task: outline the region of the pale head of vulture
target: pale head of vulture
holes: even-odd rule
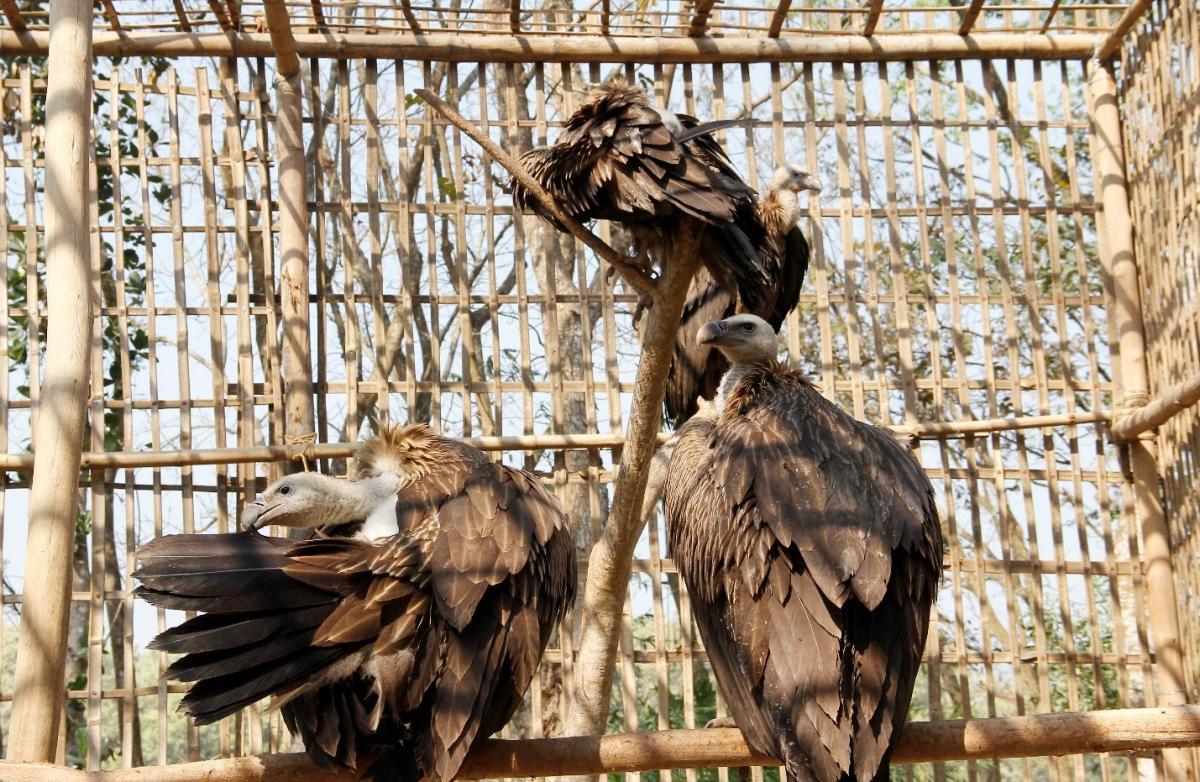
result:
[[[697,337],[699,344],[715,347],[734,365],[743,364],[762,364],[776,361],[778,346],[776,331],[763,319],[753,314],[738,314],[726,319],[707,323],[700,328]]]
[[[822,188],[818,178],[797,165],[789,164],[776,169],[773,175],[772,184],[772,189],[779,191],[789,191],[795,193],[806,191],[819,192]]]
[[[753,314],[738,314],[722,320],[707,323],[698,330],[697,342],[716,348],[727,358],[731,366],[721,379],[714,402],[714,411],[708,417],[716,418],[723,414],[727,398],[743,376],[758,367],[775,363],[779,348],[779,341],[775,331],[767,321]]]
[[[255,501],[244,508],[241,518],[242,526],[249,530],[257,530],[268,525],[301,528],[339,524],[366,520],[373,512],[386,503],[393,503],[401,482],[395,473],[387,473],[360,480],[351,481],[311,472],[290,475],[270,485]]]

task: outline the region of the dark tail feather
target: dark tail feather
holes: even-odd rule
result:
[[[268,611],[314,605],[331,600],[330,593],[314,589],[285,575],[283,568],[289,561],[286,551],[295,541],[242,533],[214,535],[173,535],[157,539],[137,551],[138,568],[132,575],[143,583],[136,594],[154,605],[172,609],[227,613],[235,611]]]
[[[133,575],[143,582],[136,593],[157,606],[207,612],[161,634],[150,644],[153,649],[187,654],[169,667],[167,677],[196,683],[180,705],[199,724],[211,723],[267,696],[287,691],[357,649],[358,645],[312,647],[313,634],[338,604],[338,595],[289,577],[283,570],[292,560],[285,554],[295,541],[245,534],[168,536],[154,541],[138,551],[139,566]]]

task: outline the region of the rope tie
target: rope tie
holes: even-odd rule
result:
[[[314,431],[309,433],[297,435],[288,435],[285,439],[285,444],[290,447],[296,445],[303,445],[304,447],[297,456],[292,456],[293,459],[300,458],[305,472],[311,472],[310,461],[316,461],[315,450],[316,435]]]

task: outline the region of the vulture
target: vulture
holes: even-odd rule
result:
[[[932,487],[914,456],[888,430],[859,422],[820,395],[814,385],[776,361],[776,332],[760,317],[744,314],[703,325],[697,341],[720,350],[731,363],[714,400],[682,427],[666,478],[666,520],[670,547],[694,606],[694,614],[722,695],[751,748],[781,760],[789,782],[840,782],[848,780],[887,780],[893,742],[907,714],[941,571],[942,537]]]
[[[574,219],[584,222],[600,218],[620,223],[630,232],[641,265],[669,262],[673,243],[684,231],[705,231],[701,253],[707,270],[724,286],[736,286],[740,296],[758,306],[770,282],[756,252],[764,237],[757,215],[755,194],[736,171],[722,147],[710,135],[733,121],[700,124],[696,118],[651,107],[644,91],[617,79],[593,88],[587,101],[569,117],[556,144],[531,150],[521,156],[520,163]],[[534,213],[565,231],[522,186],[513,183],[513,200],[521,210]]]
[[[750,232],[762,237],[756,249],[769,283],[760,296],[744,298],[735,286],[720,283],[704,266],[698,269],[690,285],[674,347],[673,360],[669,369],[664,399],[666,420],[677,427],[696,413],[698,399],[712,399],[729,363],[720,352],[698,342],[696,338],[699,325],[726,318],[738,313],[751,313],[764,319],[776,330],[797,305],[809,262],[810,248],[799,224],[801,213],[798,195],[801,191],[820,191],[819,180],[797,165],[786,165],[775,170],[770,189],[756,205],[755,215],[759,228]]]
[[[455,777],[472,746],[501,728],[520,704],[551,635],[573,601],[576,581],[575,548],[563,509],[531,473],[491,462],[481,450],[437,435],[424,425],[385,429],[358,449],[359,480],[348,481],[313,473],[292,474],[273,484],[242,514],[246,533],[174,535],[157,539],[137,551],[137,594],[158,607],[202,613],[157,636],[150,648],[184,655],[167,668],[167,677],[194,683],[180,706],[198,725],[212,722],[271,695],[291,732],[301,737],[312,760],[322,767],[343,767],[371,779],[447,782]],[[318,528],[303,541],[264,536],[257,530],[267,524]]]

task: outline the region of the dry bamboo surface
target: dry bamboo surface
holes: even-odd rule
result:
[[[1144,405],[1129,412],[1114,422],[1111,427],[1112,436],[1118,441],[1132,440],[1141,434],[1164,424],[1173,417],[1195,405],[1200,399],[1200,373],[1185,381],[1169,388],[1159,396]]]
[[[1200,746],[1200,706],[1168,707],[1051,714],[1021,717],[909,723],[899,735],[892,762],[905,763],[992,758],[1014,758],[1061,753],[1066,746],[1093,752],[1139,752],[1156,749]],[[753,752],[735,727],[539,739],[486,741],[468,757],[459,779],[530,778],[656,770],[775,764],[771,758]],[[41,764],[0,764],[0,772],[9,782],[248,782],[289,779],[317,782],[352,779],[355,775],[315,769],[305,754],[291,754],[214,760],[162,768],[138,768],[119,771],[89,772]]]
[[[81,469],[147,468],[192,465],[207,465],[342,458],[353,455],[360,442],[334,442],[330,443],[293,443],[288,445],[184,450],[82,452]],[[1105,423],[1112,419],[1110,414],[1102,412],[968,421],[896,425],[887,427],[898,435],[932,439],[958,437],[1035,428],[1052,428]],[[624,433],[540,435],[460,438],[484,451],[554,450],[620,448],[627,442]],[[0,454],[0,469],[23,470],[35,467],[34,454]],[[656,438],[657,443],[667,442],[670,433],[659,433]]]
[[[1119,332],[1121,408],[1129,412],[1146,404],[1149,386],[1141,298],[1133,245],[1133,231],[1126,184],[1126,171],[1115,80],[1108,66],[1093,61],[1088,83],[1089,99],[1093,120],[1093,141],[1098,188],[1103,208],[1101,215],[1102,246],[1101,261],[1112,280],[1115,326]],[[1137,511],[1147,558],[1146,586],[1157,660],[1156,673],[1159,703],[1174,705],[1188,702],[1188,690],[1182,655],[1176,587],[1168,528],[1158,488],[1157,448],[1153,437],[1148,435],[1126,445],[1136,490]],[[1194,778],[1190,753],[1171,751],[1163,753],[1167,777],[1170,782],[1183,782]]]
[[[68,641],[72,561],[80,494],[73,489],[77,481],[92,357],[93,246],[91,233],[94,177],[90,173],[91,82],[91,4],[82,0],[64,0],[51,7],[49,67],[46,100],[46,144],[57,152],[47,160],[46,205],[46,285],[53,293],[48,302],[47,339],[56,347],[47,357],[41,380],[34,441],[38,466],[30,493],[27,555],[24,582],[29,594],[23,605],[14,684],[15,694],[7,743],[7,758],[16,761],[50,761],[55,759],[59,738]]]
[[[1200,158],[1193,132],[1200,122],[1200,63],[1193,57],[1179,59],[1180,52],[1193,50],[1200,23],[1200,8],[1184,3],[1146,12],[1127,34],[1121,47],[1118,92],[1124,117],[1137,117],[1137,122],[1127,120],[1122,129],[1137,266],[1148,367],[1148,404],[1125,412],[1118,424],[1133,432],[1153,420],[1158,427],[1154,437],[1143,431],[1130,447],[1146,443],[1156,447],[1158,483],[1170,533],[1171,555],[1178,595],[1185,682],[1193,698],[1200,678],[1200,563],[1200,493],[1198,424],[1200,408],[1179,409],[1175,403],[1191,398],[1195,378],[1200,374],[1200,322],[1195,305],[1200,243],[1200,184],[1196,177]],[[1178,410],[1164,421],[1161,415]]]
[[[1158,702],[1137,497],[1103,426],[1118,400],[1107,357],[1118,340],[1095,257],[1095,218],[1079,62],[650,65],[312,61],[302,71],[310,243],[306,308],[311,320],[315,445],[292,441],[284,414],[299,398],[285,389],[281,261],[280,148],[269,58],[149,78],[127,63],[96,83],[107,102],[101,136],[114,151],[101,162],[129,213],[151,218],[101,220],[104,348],[92,365],[92,438],[83,444],[92,535],[76,566],[71,625],[87,642],[70,655],[70,703],[71,761],[86,767],[171,763],[290,748],[276,718],[250,712],[192,731],[172,708],[182,686],[156,681],[168,658],[146,659],[145,642],[175,619],[137,604],[127,572],[133,550],[156,534],[233,529],[240,503],[291,458],[335,474],[376,421],[422,420],[543,475],[570,511],[582,556],[609,517],[639,357],[630,314],[635,297],[614,292],[597,258],[577,240],[512,213],[502,169],[413,95],[428,88],[511,154],[551,141],[584,87],[617,71],[650,88],[653,100],[702,118],[745,117],[722,141],[759,192],[776,160],[811,165],[828,185],[802,224],[813,240],[813,263],[799,309],[786,320],[789,356],[835,402],[857,417],[925,436],[914,448],[940,495],[949,546],[942,597],[913,709],[916,720],[1127,707]],[[620,680],[609,706],[628,729],[698,727],[725,707],[716,697],[688,600],[656,519],[637,540],[615,665]],[[38,189],[43,166],[35,109],[44,83],[26,66],[0,80],[1,133],[0,158],[10,185],[0,191],[0,245],[9,248],[9,269],[28,271],[29,299],[0,302],[0,339],[26,339],[32,356],[45,350]],[[578,634],[572,623],[557,634],[506,738],[563,735],[567,694],[577,685]],[[27,493],[29,399],[0,396],[0,423],[10,443],[0,494],[0,569],[11,579]],[[1083,780],[1098,768],[1116,780],[1136,775],[1144,759],[1113,754],[1059,759],[952,761],[914,774]],[[13,613],[25,599],[20,583],[5,591],[0,646],[14,643]],[[321,3],[332,34],[348,9]],[[978,28],[1005,23],[1005,12],[984,9]],[[619,250],[622,236],[599,223],[595,233]],[[11,698],[11,672],[0,669],[0,702]],[[543,14],[522,13],[522,30],[538,30]],[[1195,413],[1187,410],[1162,427],[1177,432]],[[901,17],[884,8],[878,24],[888,30]],[[737,16],[718,2],[710,22]],[[172,197],[154,201],[156,175]],[[8,388],[25,381],[10,361]]]
[[[996,32],[964,36],[947,33],[915,33],[893,36],[792,36],[776,38],[626,38],[464,35],[450,33],[404,34],[381,36],[368,33],[295,34],[295,52],[302,57],[406,59],[429,59],[464,62],[598,62],[721,63],[842,61],[855,62],[1006,57],[1036,59],[1084,59],[1091,56],[1103,38],[1090,33],[1048,34]],[[269,35],[258,33],[174,33],[122,34],[105,32],[95,34],[95,55],[118,57],[155,56],[268,57],[276,53]],[[0,56],[45,54],[48,39],[45,33],[34,31],[19,33],[0,29]]]

